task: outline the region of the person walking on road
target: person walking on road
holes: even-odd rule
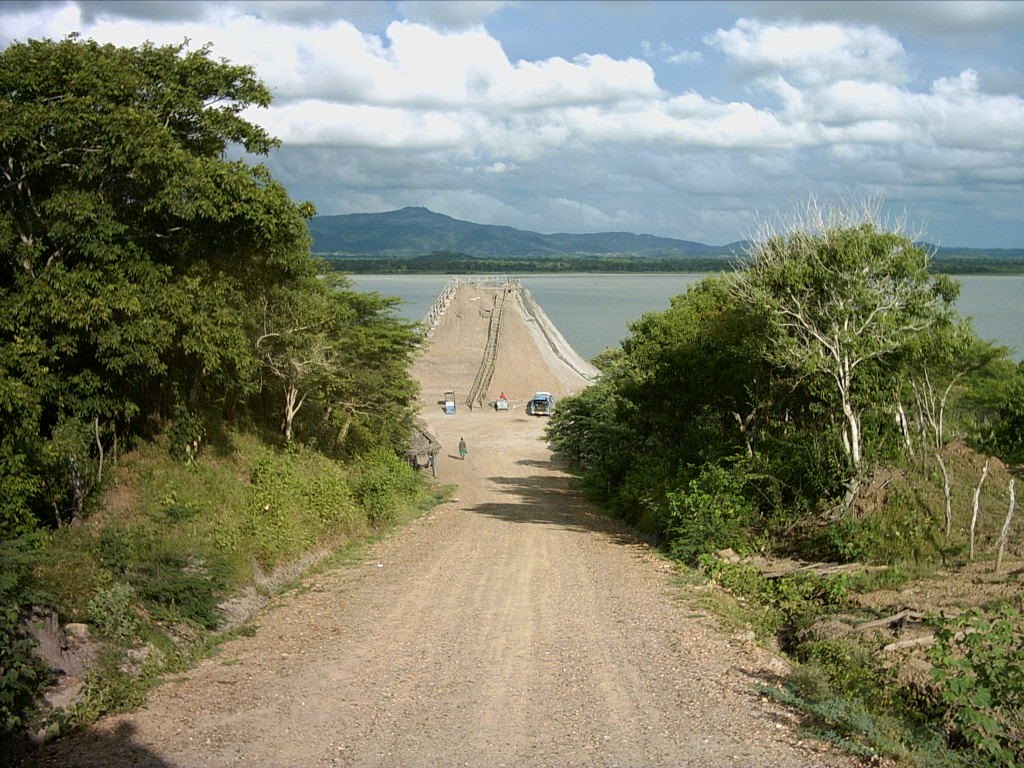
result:
[[[466,443],[464,438],[460,437],[459,446],[459,455],[461,460],[465,460],[466,456],[468,452]]]

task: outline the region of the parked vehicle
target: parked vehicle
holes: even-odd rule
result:
[[[456,410],[455,399],[455,394],[454,390],[447,390],[444,394],[444,413],[447,415],[454,415]]]
[[[554,398],[550,392],[536,392],[533,397],[527,404],[526,409],[528,414],[539,416],[549,416],[553,413],[555,402]]]

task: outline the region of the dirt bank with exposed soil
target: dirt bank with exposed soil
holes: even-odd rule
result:
[[[587,380],[538,340],[520,303],[512,303],[503,323],[488,400],[503,391],[516,407],[508,412],[466,408],[462,400],[476,374],[487,332],[490,290],[466,287],[460,290],[417,364],[424,418],[444,447],[438,462],[438,481],[459,485],[454,500],[374,546],[360,564],[305,580],[305,589],[286,595],[258,616],[256,636],[234,640],[192,672],[157,689],[140,712],[108,719],[51,749],[46,764],[68,766],[639,766],[853,766],[854,761],[814,742],[801,741],[793,716],[757,694],[756,687],[784,670],[784,662],[753,646],[719,634],[710,618],[693,613],[675,598],[670,567],[583,500],[541,438],[545,420],[526,416],[522,405],[536,389],[559,396],[582,389]],[[457,413],[446,417],[437,402],[447,388],[457,390]],[[461,436],[468,443],[468,459],[460,462],[456,447]]]

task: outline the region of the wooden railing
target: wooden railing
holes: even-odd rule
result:
[[[482,406],[491,382],[495,368],[502,318],[506,299],[510,293],[519,289],[518,281],[507,281],[497,285],[498,290],[494,296],[494,305],[488,325],[488,336],[480,366],[466,400],[466,405],[471,409],[478,405]]]
[[[434,302],[422,322],[424,329],[424,337],[429,338],[439,323],[451,301],[457,291],[460,284],[460,278],[456,277],[450,280]]]

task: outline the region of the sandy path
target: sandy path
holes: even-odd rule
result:
[[[256,636],[232,641],[184,678],[161,686],[138,713],[106,719],[89,731],[52,748],[46,764],[73,766],[587,766],[850,766],[855,762],[797,738],[790,716],[757,695],[753,687],[780,667],[766,652],[731,642],[673,598],[670,568],[581,499],[542,441],[543,420],[515,412],[467,411],[460,398],[456,416],[444,416],[435,402],[451,386],[463,397],[473,380],[486,331],[488,291],[465,289],[459,294],[416,368],[423,386],[423,415],[443,443],[438,480],[459,485],[455,500],[376,545],[361,564],[306,580],[306,589],[288,594],[259,616]],[[518,404],[539,388],[562,394],[584,385],[539,348],[518,308],[506,318],[491,397],[502,390]],[[461,435],[470,446],[466,462],[452,456]]]

